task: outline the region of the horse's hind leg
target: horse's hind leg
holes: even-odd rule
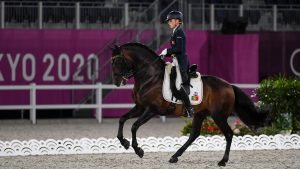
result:
[[[139,127],[144,124],[148,121],[154,116],[157,114],[153,113],[153,111],[150,111],[150,108],[146,108],[146,110],[144,112],[133,125],[131,130],[132,132],[132,146],[136,154],[141,158],[143,157],[144,153],[144,151],[139,147],[138,146],[137,140],[136,138],[136,134]]]
[[[128,149],[130,145],[130,142],[123,137],[123,129],[125,121],[131,118],[133,118],[138,116],[145,110],[141,109],[143,110],[137,108],[137,106],[134,107],[128,112],[120,118],[119,122],[119,126],[117,138],[118,138],[122,146],[126,149]]]
[[[182,155],[183,153],[193,142],[200,134],[201,128],[203,121],[206,117],[206,112],[198,112],[200,113],[195,113],[194,116],[192,124],[192,130],[188,139],[184,145],[170,158],[169,162],[172,163],[176,163],[178,161],[178,157]]]
[[[227,121],[227,117],[223,117],[222,115],[215,115],[211,117],[213,118],[213,119],[223,133],[225,137],[226,141],[226,149],[224,155],[222,159],[218,164],[220,166],[226,166],[226,162],[228,162],[229,158],[229,154],[232,141],[233,136],[233,132],[229,125],[228,125]]]

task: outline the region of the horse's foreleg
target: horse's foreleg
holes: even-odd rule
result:
[[[226,141],[226,149],[224,155],[222,159],[218,164],[220,166],[225,166],[229,159],[229,154],[232,141],[233,136],[233,132],[231,128],[230,127],[227,122],[227,118],[221,116],[215,115],[217,116],[213,116],[213,119],[223,133],[225,137]]]
[[[139,117],[136,122],[135,121],[131,129],[132,133],[132,146],[136,154],[141,158],[143,157],[144,153],[144,151],[139,147],[138,146],[136,135],[137,131],[140,126],[144,124],[152,118],[155,114],[150,111],[149,112],[149,108],[147,108],[142,115],[142,116]]]
[[[170,158],[169,162],[172,163],[176,163],[178,161],[178,157],[182,155],[183,153],[192,143],[200,134],[202,123],[206,116],[204,112],[198,112],[200,113],[195,113],[194,116],[192,124],[192,130],[188,139],[184,145]]]
[[[128,112],[120,118],[119,123],[118,133],[117,137],[119,140],[122,146],[126,149],[128,149],[130,145],[130,142],[123,137],[123,129],[125,121],[131,118],[133,118],[139,116],[143,111],[144,110],[140,110],[136,107],[138,106],[133,107],[129,112]]]

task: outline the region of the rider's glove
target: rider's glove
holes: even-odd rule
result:
[[[167,49],[165,49],[161,52],[160,56],[165,56],[167,53]]]

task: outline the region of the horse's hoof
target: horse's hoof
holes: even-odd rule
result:
[[[138,148],[137,152],[136,152],[139,157],[142,158],[143,158],[144,152],[141,148]]]
[[[124,139],[122,143],[123,146],[126,150],[129,149],[130,143],[128,140]]]
[[[226,166],[226,162],[223,160],[221,160],[218,164],[218,166]]]
[[[178,158],[176,157],[171,157],[169,161],[171,163],[177,163],[178,162]]]

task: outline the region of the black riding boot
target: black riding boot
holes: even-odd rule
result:
[[[189,97],[186,91],[182,85],[180,89],[179,92],[180,90],[181,99],[183,102],[185,106],[188,118],[189,117],[190,117],[194,114],[194,110],[190,102]]]

